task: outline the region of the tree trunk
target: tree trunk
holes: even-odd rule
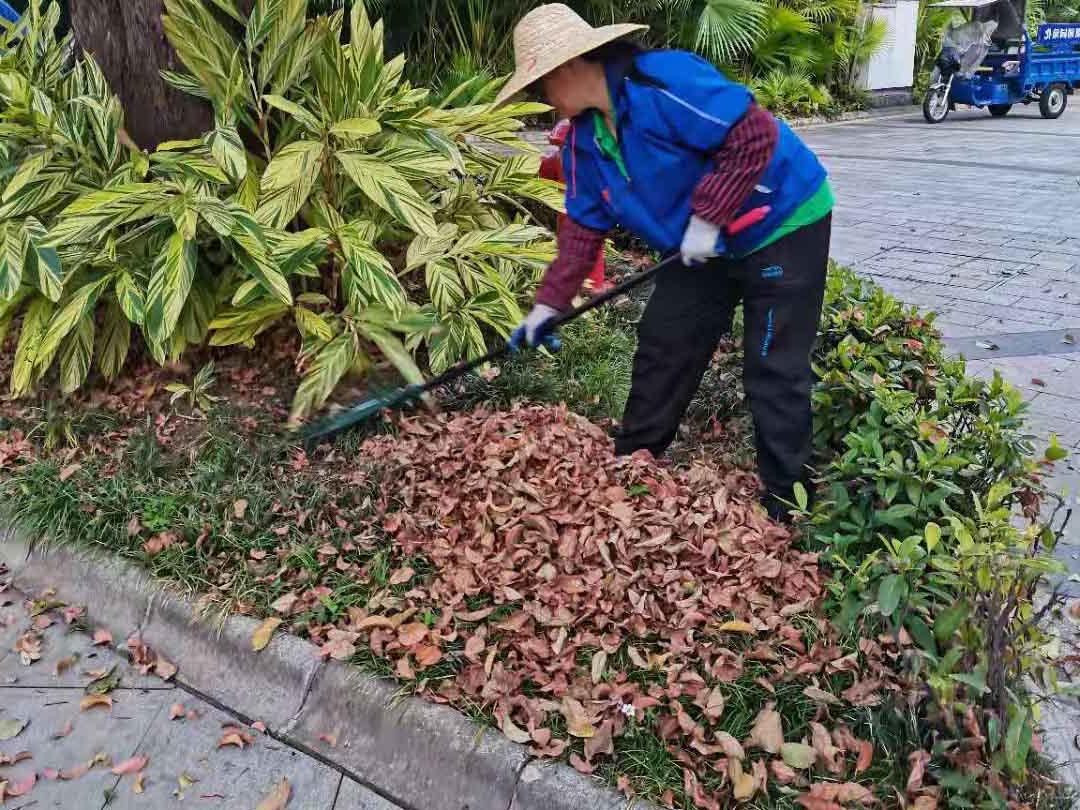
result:
[[[161,70],[184,71],[166,38],[162,22],[163,0],[70,0],[71,23],[79,46],[94,57],[121,103],[125,114],[125,128],[134,141],[143,149],[153,149],[162,141],[195,137],[212,127],[213,118],[210,106],[204,102],[175,90],[166,84],[159,74]]]

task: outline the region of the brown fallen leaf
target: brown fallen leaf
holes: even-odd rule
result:
[[[291,787],[287,779],[283,778],[275,787],[267,797],[262,800],[256,808],[256,810],[285,810],[286,807],[291,797]]]
[[[169,719],[174,720],[184,716],[186,710],[183,704],[179,703],[175,703],[170,707],[169,714]]]
[[[217,747],[235,746],[242,749],[253,743],[254,739],[252,735],[239,727],[233,725],[229,725],[224,728],[224,733],[218,743]]]
[[[595,770],[593,765],[575,752],[569,756],[569,764],[577,771],[586,775],[591,775]]]
[[[716,744],[720,746],[726,757],[742,760],[747,756],[742,746],[729,732],[719,732],[715,734]]]
[[[262,721],[256,721],[251,724],[251,728],[252,728],[261,733],[266,734],[267,732],[267,728],[266,724]]]
[[[66,625],[71,625],[81,618],[82,618],[85,613],[85,607],[81,606],[67,606],[62,609],[62,615]]]
[[[282,619],[277,617],[271,617],[264,620],[255,631],[251,639],[251,647],[255,652],[259,652],[267,647],[275,631],[282,623]]]
[[[233,511],[234,517],[238,520],[244,520],[249,504],[248,500],[242,498],[235,501],[233,505]]]
[[[507,738],[516,743],[521,744],[526,744],[532,741],[532,737],[529,732],[525,731],[515,724],[511,718],[509,713],[506,713],[500,723],[500,729]]]
[[[758,747],[770,754],[777,754],[784,740],[783,735],[781,716],[769,703],[759,713],[752,728],[748,742],[750,746]]]
[[[74,768],[60,770],[58,773],[58,779],[66,781],[74,780],[80,778],[90,771],[94,762],[90,761],[73,767]]]
[[[80,702],[80,709],[83,711],[99,706],[112,707],[113,703],[113,699],[110,695],[104,694],[92,694],[84,697]]]
[[[1046,385],[1045,381],[1040,378],[1031,378],[1031,384],[1035,386],[1041,387],[1045,387]]]
[[[811,741],[818,758],[831,774],[838,775],[843,772],[844,766],[841,757],[841,752],[834,744],[828,731],[821,723],[810,722],[812,740]]]
[[[811,786],[809,792],[798,797],[795,801],[807,810],[843,810],[845,804],[862,804],[872,802],[874,797],[871,791],[862,785],[849,783],[816,783]]]
[[[926,765],[931,761],[931,754],[923,750],[911,752],[908,758],[910,769],[906,785],[908,793],[916,793],[921,789]]]
[[[842,703],[839,698],[832,694],[814,686],[808,686],[803,690],[803,694],[807,697],[816,702],[834,705]]]
[[[336,733],[324,733],[319,735],[318,738],[320,741],[324,742],[332,748],[336,748],[338,743],[338,734]]]
[[[770,761],[769,768],[775,781],[783,785],[789,785],[799,777],[795,770],[783,761],[774,759]]]
[[[565,695],[562,700],[560,711],[566,721],[568,733],[573,736],[586,739],[593,737],[597,731],[591,723],[582,704],[575,699]]]
[[[709,692],[703,710],[704,715],[710,720],[714,722],[718,721],[722,715],[726,705],[724,696],[722,691],[718,686]]]
[[[135,775],[136,777],[133,784],[133,792],[136,794],[142,794],[145,790],[145,774],[141,771]]]
[[[614,732],[614,720],[608,719],[603,722],[592,737],[585,740],[584,749],[586,759],[590,761],[599,755],[612,755],[614,751],[613,736]]]
[[[169,532],[160,532],[143,543],[143,550],[149,556],[156,556],[173,545],[180,539],[175,533]]]
[[[752,634],[756,635],[757,631],[752,625],[744,621],[738,620],[731,620],[719,625],[716,629],[720,632],[728,632],[748,634]]]
[[[466,641],[464,649],[464,654],[467,659],[471,661],[478,661],[480,656],[485,649],[486,645],[484,638],[479,635],[472,635]]]
[[[41,653],[42,643],[41,638],[37,633],[30,631],[20,636],[17,640],[13,649],[20,654],[20,662],[25,666],[29,666],[41,658],[42,652]]]
[[[0,741],[4,741],[12,739],[22,732],[30,722],[13,718],[0,720]]]
[[[732,783],[732,795],[738,801],[743,801],[749,799],[754,795],[757,789],[757,781],[752,774],[744,773],[742,768],[741,763],[738,759],[728,759],[728,773]]]
[[[283,595],[274,601],[271,605],[271,609],[278,613],[285,615],[289,615],[299,598],[297,594],[289,592]]]
[[[412,622],[401,626],[398,630],[398,642],[405,647],[410,648],[420,643],[427,637],[429,630],[427,626],[421,622]]]
[[[154,670],[157,676],[166,681],[171,680],[177,674],[178,670],[177,666],[170,661],[158,655],[154,663]]]
[[[414,652],[417,664],[422,668],[427,668],[433,666],[442,659],[443,654],[439,647],[432,645],[420,645]]]
[[[218,743],[218,748],[229,746],[235,746],[241,749],[245,749],[245,741],[238,733],[230,733],[222,736]]]
[[[77,654],[69,657],[58,660],[54,667],[54,674],[57,678],[61,676],[78,662],[79,657]]]
[[[590,669],[591,678],[594,685],[599,684],[603,679],[603,674],[606,667],[608,654],[603,650],[599,650],[592,657]]]
[[[4,798],[9,797],[15,798],[23,796],[30,792],[36,784],[37,778],[35,773],[32,772],[25,777],[17,782],[5,782],[5,787],[2,793]]]
[[[392,586],[399,585],[406,583],[416,574],[413,568],[405,566],[392,572],[388,580],[388,584]]]
[[[135,773],[144,769],[148,763],[149,759],[143,755],[138,755],[123,761],[110,768],[112,774],[121,776]]]
[[[99,628],[95,630],[93,635],[92,646],[112,645],[113,640],[113,636],[107,629]]]
[[[873,761],[874,747],[872,742],[864,740],[857,740],[857,762],[855,768],[855,774],[857,775],[868,769],[871,765]]]
[[[327,641],[319,650],[321,657],[329,657],[339,661],[346,661],[356,653],[355,643],[359,637],[357,633],[342,631],[335,628],[330,630],[327,635]]]
[[[27,751],[21,751],[13,755],[0,754],[0,765],[4,766],[18,764],[18,763],[32,758],[31,752]]]
[[[780,752],[783,762],[792,768],[799,770],[807,770],[812,768],[817,758],[817,752],[813,746],[802,743],[786,742],[781,745]]]
[[[73,463],[63,468],[59,474],[59,480],[64,483],[82,468],[81,463]]]
[[[61,730],[55,733],[51,738],[55,740],[64,738],[70,735],[73,730],[73,722],[69,719],[65,724]]]

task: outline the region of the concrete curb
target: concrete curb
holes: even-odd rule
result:
[[[323,761],[388,800],[411,810],[616,810],[630,806],[653,810],[653,805],[629,801],[603,785],[561,764],[535,762],[525,749],[491,729],[479,727],[457,711],[414,697],[401,697],[395,685],[345,665],[320,660],[315,645],[282,633],[261,653],[252,652],[249,641],[258,621],[237,615],[214,622],[200,615],[194,604],[129,563],[69,548],[30,543],[16,531],[0,527],[0,561],[9,567],[15,587],[30,596],[52,587],[65,601],[86,606],[90,625],[108,628],[120,649],[133,634],[180,667],[175,683],[212,701],[248,722],[263,720],[274,737]],[[319,737],[334,734],[338,744],[332,748]]]

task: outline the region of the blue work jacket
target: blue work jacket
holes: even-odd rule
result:
[[[606,69],[626,175],[615,162],[604,155],[596,141],[594,110],[576,116],[563,149],[563,167],[567,177],[566,205],[569,216],[582,226],[606,233],[618,224],[644,239],[654,249],[667,255],[679,247],[690,218],[692,193],[705,174],[715,170],[714,158],[732,126],[745,114],[753,100],[749,89],[724,77],[713,65],[690,53],[678,51],[650,51],[636,57],[636,69],[651,81],[642,83],[609,65]],[[751,252],[821,187],[827,172],[812,151],[781,121],[777,121],[779,136],[772,158],[758,184],[738,214],[766,205],[772,210],[764,220],[726,241],[727,252],[737,257]]]

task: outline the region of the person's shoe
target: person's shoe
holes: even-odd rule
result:
[[[790,525],[794,522],[790,511],[791,507],[786,504],[782,500],[771,493],[767,492],[762,496],[762,503],[769,518],[778,523],[785,525]]]

